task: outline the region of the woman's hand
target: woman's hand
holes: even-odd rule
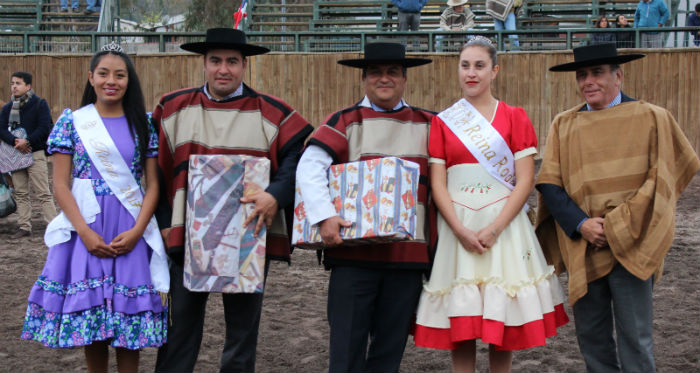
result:
[[[461,244],[467,251],[472,252],[478,254],[482,254],[487,251],[485,247],[480,243],[476,233],[463,226],[459,231],[455,232],[454,231],[455,235]]]
[[[117,255],[123,255],[129,253],[134,247],[139,240],[143,236],[143,232],[140,232],[133,228],[121,233],[116,237],[113,240],[110,244],[111,248],[117,252]]]
[[[487,226],[483,228],[476,233],[479,241],[484,248],[489,249],[497,242],[498,237],[521,211],[534,187],[534,155],[515,160],[515,166],[517,178],[517,182],[512,192],[497,217]]]
[[[89,253],[100,258],[112,258],[118,255],[117,251],[109,245],[105,244],[103,237],[88,227],[80,236],[83,243],[86,247]]]
[[[497,229],[490,225],[483,228],[476,233],[479,241],[484,248],[489,249],[494,245],[497,240],[499,233]]]

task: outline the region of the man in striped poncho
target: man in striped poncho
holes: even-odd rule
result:
[[[290,246],[286,231],[278,214],[293,203],[296,165],[305,139],[312,131],[312,126],[292,108],[280,99],[254,91],[242,82],[248,62],[247,57],[268,52],[267,48],[247,44],[245,34],[237,29],[208,29],[205,42],[190,43],[180,46],[185,50],[202,54],[207,83],[201,87],[189,88],[165,94],[152,115],[160,130],[159,170],[162,176],[161,202],[156,213],[171,261],[171,300],[169,309],[171,324],[168,329],[168,343],[159,350],[156,366],[158,372],[193,372],[202,337],[205,311],[208,293],[188,291],[183,285],[183,269],[185,234],[185,213],[189,158],[192,154],[235,154],[269,158],[271,166],[270,184],[265,190],[242,200],[254,203],[258,231],[264,222],[268,224],[266,252],[267,259],[289,260]],[[226,324],[226,337],[221,360],[221,372],[253,372],[255,368],[255,355],[263,295],[259,293],[222,294]]]
[[[621,92],[623,74],[620,64],[644,57],[639,54],[618,55],[613,43],[574,48],[575,62],[554,66],[550,71],[575,71],[579,89],[586,102],[556,116],[549,132],[537,185],[542,197],[539,205],[537,233],[545,253],[560,271],[565,268],[569,274],[569,298],[574,312],[576,332],[588,372],[620,372],[620,365],[623,372],[654,372],[652,284],[662,273],[664,258],[673,241],[675,206],[682,191],[700,167],[697,156],[671,114],[663,108],[630,98]],[[613,334],[613,323],[617,332],[617,347]]]
[[[364,59],[340,60],[339,64],[362,69],[362,78],[365,96],[359,103],[329,115],[310,140],[299,164],[297,179],[306,208],[307,216],[312,224],[320,223],[323,244],[334,247],[324,251],[324,265],[331,270],[328,297],[328,318],[330,326],[330,372],[398,372],[410,326],[422,286],[422,275],[429,267],[429,254],[426,229],[426,207],[428,200],[428,134],[433,113],[408,105],[402,98],[407,78],[406,68],[431,63],[429,59],[405,58],[405,48],[399,43],[371,43],[366,45]],[[328,169],[333,164],[384,157],[393,156],[418,163],[420,167],[417,208],[417,237],[413,241],[349,247],[343,244],[339,234],[340,227],[351,225],[339,217],[331,201],[329,191]],[[371,334],[371,341],[368,348],[367,341]]]

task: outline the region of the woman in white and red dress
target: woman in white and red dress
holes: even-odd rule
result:
[[[491,83],[498,73],[496,50],[488,39],[477,36],[465,44],[460,53],[459,76],[464,98],[432,120],[429,147],[432,196],[440,212],[438,224],[438,246],[429,282],[425,283],[418,308],[415,341],[417,346],[452,350],[453,371],[470,373],[475,370],[476,338],[489,344],[490,372],[510,371],[513,351],[546,344],[545,338],[556,335],[556,328],[569,322],[563,307],[563,293],[552,266],[547,265],[531,224],[523,207],[534,186],[534,158],[537,142],[533,126],[524,110],[498,101],[491,94]],[[446,122],[455,123],[454,109],[468,107],[467,118],[481,117],[481,127],[470,123],[457,132],[467,139],[460,139]],[[503,153],[507,152],[516,177],[510,177]],[[475,129],[492,126],[491,133],[480,133]],[[467,149],[470,140],[475,153],[482,153],[475,156]],[[495,173],[488,172],[495,165]]]

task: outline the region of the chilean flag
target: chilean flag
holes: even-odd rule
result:
[[[234,28],[236,29],[240,29],[239,26],[241,20],[247,16],[246,7],[247,9],[248,0],[242,0],[241,6],[240,6],[239,10],[234,13],[233,15],[235,23],[234,24]]]

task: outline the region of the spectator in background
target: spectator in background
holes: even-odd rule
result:
[[[418,31],[420,24],[420,14],[421,10],[426,4],[427,0],[392,0],[392,2],[398,9],[399,31]]]
[[[97,6],[99,6],[96,0],[86,0],[87,7],[84,12],[84,14],[88,15],[93,13],[98,12]],[[71,8],[73,13],[79,13],[79,0],[71,0]],[[60,12],[68,12],[68,0],[60,0]]]
[[[490,4],[493,0],[487,0],[486,9],[487,7],[487,13],[494,16],[494,28],[496,31],[505,30],[516,30],[516,16],[518,9],[523,5],[523,0],[513,0],[510,9],[503,18],[495,16],[495,13],[488,12],[494,6]],[[511,41],[513,49],[518,50],[519,48],[518,36],[515,33],[507,36]],[[497,3],[510,5],[508,1],[493,1]]]
[[[60,0],[60,11],[63,12],[67,12],[68,10],[68,0]],[[79,0],[72,0],[71,3],[72,12],[77,13],[79,12]]]
[[[692,27],[696,27],[700,26],[700,3],[697,3],[694,8],[695,12],[690,14],[687,19],[686,26]],[[696,30],[690,32],[693,37],[693,41],[695,46],[700,46],[700,32]]]
[[[633,48],[635,45],[635,34],[632,30],[628,32],[619,32],[615,33],[617,48]],[[631,25],[629,23],[627,19],[624,15],[618,15],[616,18],[616,27],[622,29],[631,29]]]
[[[440,17],[440,26],[437,30],[444,31],[467,31],[474,27],[474,20],[475,16],[471,10],[465,6],[469,0],[447,0],[448,7],[443,12]],[[445,51],[460,47],[464,42],[464,35],[436,35],[437,51]]]
[[[99,11],[98,6],[98,1],[96,0],[87,0],[86,3],[87,4],[86,8],[84,12],[85,15],[90,15],[94,13],[98,13]]]
[[[440,15],[440,26],[441,30],[450,31],[465,31],[474,27],[474,19],[475,17],[473,13],[469,8],[464,6],[469,0],[448,0],[447,2],[448,8]]]
[[[11,238],[19,238],[31,235],[31,227],[30,181],[34,189],[33,195],[40,201],[43,217],[46,223],[50,222],[57,214],[49,186],[47,160],[45,152],[47,138],[53,126],[50,110],[46,101],[35,94],[32,88],[32,74],[25,72],[14,72],[11,78],[11,100],[2,109],[0,113],[0,139],[23,153],[32,153],[34,162],[30,167],[12,172],[12,180],[14,187],[18,213],[18,229]],[[23,127],[27,134],[27,138],[17,138],[8,130],[8,126],[14,123],[16,127]]]
[[[598,33],[592,33],[591,40],[591,44],[612,43],[616,43],[616,35],[611,32],[602,32]],[[611,27],[607,18],[605,15],[601,15],[596,22],[595,28],[603,28],[607,29]]]
[[[663,27],[663,26],[669,18],[670,14],[664,0],[641,0],[639,3],[635,12],[634,23],[634,28],[650,28]],[[662,48],[662,34],[656,31],[654,32],[645,32],[641,34],[641,48]]]

